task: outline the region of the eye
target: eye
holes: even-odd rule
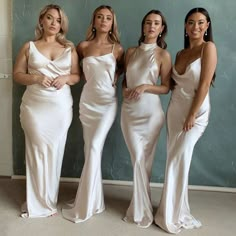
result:
[[[192,21],[188,21],[187,24],[189,25],[193,25],[195,23]]]

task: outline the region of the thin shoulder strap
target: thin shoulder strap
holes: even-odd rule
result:
[[[203,43],[203,45],[201,49],[201,55],[200,55],[202,59],[202,57],[205,45],[207,44],[205,43]]]
[[[115,47],[115,43],[114,42],[112,49],[112,54],[113,52]]]

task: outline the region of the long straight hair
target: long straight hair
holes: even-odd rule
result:
[[[209,41],[214,42],[213,40],[212,25],[211,20],[209,14],[207,10],[203,8],[192,8],[187,14],[185,18],[185,24],[187,23],[188,19],[191,15],[195,13],[199,13],[203,14],[206,18],[206,19],[209,24],[208,28],[206,32],[208,33],[204,34],[204,38],[203,38],[205,42]],[[189,38],[186,33],[186,29],[184,29],[184,49],[189,48],[190,44]],[[214,73],[212,80],[212,82],[216,81],[215,80],[216,74]],[[213,86],[213,82],[212,84]]]
[[[156,42],[158,46],[164,49],[168,48],[167,47],[167,43],[165,42],[165,38],[167,34],[168,30],[168,29],[165,17],[164,16],[161,11],[153,9],[154,10],[149,11],[144,17],[141,24],[141,35],[138,42],[139,44],[140,45],[143,41],[144,43],[145,38],[144,31],[144,25],[147,17],[151,14],[155,14],[161,16],[162,22],[162,26],[164,26],[164,28],[161,34],[161,37],[158,36]]]
[[[195,13],[199,13],[203,14],[206,18],[206,19],[209,24],[207,31],[207,34],[204,34],[204,38],[203,38],[205,42],[209,41],[213,42],[212,26],[211,21],[209,14],[206,9],[202,8],[194,8],[190,10],[187,14],[185,18],[185,24],[187,23],[188,19],[191,15]],[[184,29],[184,48],[188,48],[190,45],[189,39],[188,35],[186,38],[186,29]]]
[[[105,5],[101,5],[94,10],[90,24],[88,28],[86,36],[86,40],[90,41],[94,39],[96,36],[96,30],[94,27],[95,18],[97,13],[102,9],[108,9],[111,13],[113,17],[112,27],[110,32],[108,34],[108,40],[112,43],[120,43],[119,35],[118,30],[116,16],[114,11],[112,8],[112,7]]]

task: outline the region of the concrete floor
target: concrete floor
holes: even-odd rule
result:
[[[25,199],[25,180],[13,180],[9,178],[0,178],[0,235],[3,236],[76,236],[140,236],[144,235],[153,236],[165,236],[169,235],[153,224],[149,228],[145,229],[138,228],[136,225],[123,222],[122,219],[129,204],[132,192],[132,187],[128,186],[104,185],[105,202],[106,206],[106,211],[93,217],[89,220],[83,223],[75,224],[62,218],[61,213],[61,208],[64,202],[74,198],[78,184],[76,183],[61,183],[58,203],[59,215],[47,218],[31,219],[24,219],[19,217],[21,204]],[[179,235],[184,236],[236,236],[236,193],[209,192],[205,191],[198,191],[194,190],[189,192],[190,205],[192,214],[202,222],[203,227],[199,229],[189,230],[182,231]],[[161,188],[152,188],[152,195],[154,210],[155,211],[160,198],[161,192]]]

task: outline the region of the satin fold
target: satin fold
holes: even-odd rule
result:
[[[153,210],[151,200],[150,181],[152,165],[156,149],[157,141],[162,127],[164,123],[164,114],[159,96],[155,94],[145,93],[141,95],[140,100],[132,100],[124,99],[123,102],[121,112],[121,126],[125,141],[129,151],[133,167],[133,196],[129,207],[123,221],[135,223],[140,227],[145,228],[149,227],[153,221]],[[156,44],[146,44],[142,43],[140,47],[138,47],[130,58],[126,73],[127,87],[128,88],[132,89],[139,85],[146,84],[156,85],[159,74],[159,66],[156,60]]]
[[[188,229],[197,228],[201,227],[201,222],[196,219],[191,215],[188,198],[188,179],[193,150],[195,145],[206,129],[208,122],[210,110],[210,104],[209,95],[208,93],[196,117],[195,124],[193,128],[187,132],[183,132],[183,124],[186,119],[198,86],[200,78],[201,64],[201,59],[199,58],[188,66],[184,74],[181,75],[173,68],[172,78],[175,80],[176,84],[175,88],[172,93],[167,112],[167,157],[164,188],[161,199],[155,218],[155,223],[167,232],[175,234],[180,232],[183,228]]]
[[[116,65],[116,61],[113,52],[102,56],[91,56],[83,59],[83,70],[87,81],[83,89],[80,100],[80,118],[83,128],[84,145],[85,161],[81,176],[79,185],[73,206],[69,209],[63,209],[62,211],[63,217],[75,223],[86,221],[95,214],[101,213],[105,210],[101,168],[102,151],[106,137],[114,121],[117,110],[117,100],[115,87],[113,87]]]
[[[57,213],[57,201],[62,162],[63,158],[66,139],[68,130],[72,120],[72,97],[69,85],[64,85],[62,89],[58,90],[54,88],[45,88],[37,84],[27,86],[22,98],[22,102],[20,108],[20,117],[21,125],[24,131],[25,137],[26,178],[26,202],[22,207],[22,217],[46,217]],[[33,42],[30,43],[28,66],[28,72],[31,74],[43,74],[51,78],[52,80],[61,75],[70,74],[71,64],[71,49],[67,47],[61,57],[53,61],[48,59],[38,51]]]

